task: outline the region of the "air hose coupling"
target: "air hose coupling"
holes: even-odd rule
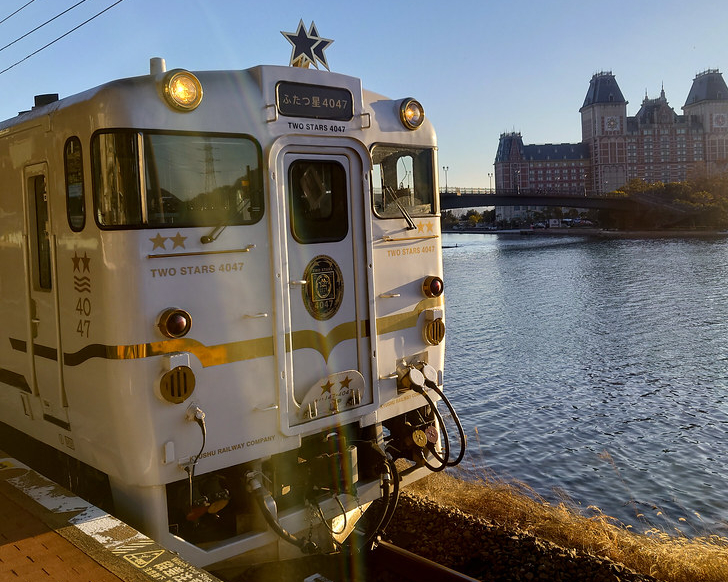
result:
[[[425,377],[421,371],[415,367],[409,365],[404,374],[400,379],[398,383],[399,392],[405,392],[409,390],[413,390],[420,393],[424,390],[425,382]]]

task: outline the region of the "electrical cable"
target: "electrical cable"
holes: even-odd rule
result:
[[[1,20],[0,21],[0,25],[11,18],[12,17],[17,14],[29,5],[33,3],[36,0],[29,0],[28,2],[16,10],[6,17]]]
[[[332,526],[329,525],[319,504],[315,499],[309,501],[315,508],[321,521],[332,535],[339,535],[343,534],[347,526],[347,519],[346,510],[338,496],[332,492],[332,496],[338,504],[344,519],[343,525],[340,531],[335,531]]]
[[[0,48],[0,52],[11,46],[50,23],[67,13],[81,4],[88,0],[81,0],[75,4],[67,9],[22,35],[11,42]]]
[[[194,420],[200,428],[202,433],[202,445],[200,450],[192,462],[190,466],[184,467],[188,474],[189,484],[189,504],[191,508],[193,505],[193,480],[196,466],[201,455],[204,450],[206,443],[206,436],[205,413],[200,409],[198,407],[195,413]]]
[[[114,3],[90,18],[40,48],[20,60],[0,71],[0,75],[8,71],[32,57],[49,47],[98,17],[123,1],[124,0],[118,0]]]

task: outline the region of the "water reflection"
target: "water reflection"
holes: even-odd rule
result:
[[[690,536],[707,531],[728,535],[728,454],[726,447],[728,428],[728,247],[726,241],[676,240],[599,240],[583,238],[502,237],[458,234],[444,236],[445,252],[445,274],[448,330],[447,383],[471,438],[471,464],[523,480],[548,498],[559,488],[585,507],[591,504],[638,529],[643,518],[669,529],[677,525]]]

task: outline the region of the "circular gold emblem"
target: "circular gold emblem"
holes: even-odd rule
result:
[[[306,282],[302,290],[302,294],[304,305],[311,316],[318,320],[327,320],[333,317],[339,309],[343,298],[344,286],[342,274],[338,265],[332,258],[325,255],[319,255],[310,261],[305,270],[304,275]]]

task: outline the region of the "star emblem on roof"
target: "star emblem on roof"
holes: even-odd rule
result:
[[[324,52],[333,42],[333,40],[320,37],[313,21],[307,33],[302,19],[300,20],[296,32],[287,32],[281,31],[281,34],[290,42],[293,47],[291,55],[290,66],[306,68],[311,65],[317,68],[319,63],[328,70],[330,70]]]

